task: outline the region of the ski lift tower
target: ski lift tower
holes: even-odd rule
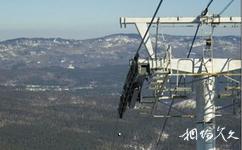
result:
[[[152,83],[154,87],[155,93],[159,96],[155,103],[164,98],[163,94],[164,86],[170,76],[191,76],[198,80],[196,87],[196,125],[198,133],[203,130],[208,129],[213,135],[215,130],[215,105],[214,101],[215,93],[215,83],[216,77],[225,75],[228,76],[240,76],[240,73],[234,73],[234,71],[241,69],[241,60],[229,58],[213,58],[212,44],[213,42],[211,37],[206,40],[206,47],[202,58],[173,58],[171,52],[171,47],[168,47],[165,56],[161,58],[156,57],[154,50],[149,33],[148,33],[143,43],[149,55],[148,59],[144,59],[135,57],[131,63],[130,69],[125,82],[122,95],[120,98],[119,111],[120,118],[122,118],[127,107],[134,108],[136,101],[140,102],[142,98],[141,90],[144,81],[147,76],[153,76]],[[222,24],[241,24],[241,17],[221,17],[215,15],[211,16],[205,15],[207,16],[193,17],[163,17],[155,18],[153,22],[151,22],[151,18],[133,18],[121,17],[120,19],[121,27],[126,27],[126,25],[133,24],[135,25],[141,37],[144,38],[149,24],[154,23],[154,24],[173,25],[186,25],[197,24],[215,26]],[[204,139],[198,138],[197,143],[197,150],[215,150],[216,148],[214,140],[205,141]],[[159,78],[157,80],[157,76],[153,77],[157,74],[159,74]]]

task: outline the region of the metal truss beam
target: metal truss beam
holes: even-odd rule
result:
[[[229,17],[211,16],[205,16],[203,17],[161,17],[155,18],[153,23],[156,24],[177,24],[175,25],[184,24],[197,24],[201,23],[206,24],[241,24],[241,17]],[[136,23],[143,24],[150,24],[152,18],[137,18],[121,17],[120,20],[121,27],[126,27],[127,24],[138,24]]]

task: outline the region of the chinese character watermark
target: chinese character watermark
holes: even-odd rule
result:
[[[235,133],[234,131],[230,130],[230,131],[225,133],[225,129],[227,128],[223,127],[221,128],[219,125],[216,129],[212,129],[210,128],[202,130],[200,132],[195,128],[194,128],[190,130],[188,129],[187,128],[185,133],[179,136],[179,138],[183,138],[183,140],[187,141],[194,140],[198,140],[196,139],[200,138],[206,141],[207,142],[211,140],[215,140],[219,138],[220,137],[224,140],[222,141],[229,142],[227,141],[232,139],[236,140],[239,140],[239,138],[234,135]]]

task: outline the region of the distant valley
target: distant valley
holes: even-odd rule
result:
[[[9,150],[90,150],[108,150],[112,149],[119,150],[136,150],[152,149],[155,145],[164,119],[156,119],[151,117],[149,111],[143,114],[136,110],[129,110],[122,121],[117,119],[117,108],[120,95],[128,69],[129,59],[133,58],[135,52],[140,42],[140,37],[135,34],[115,34],[99,38],[83,40],[79,40],[56,38],[20,38],[0,42],[0,149]],[[166,138],[163,138],[159,148],[164,149],[179,149],[194,150],[195,142],[186,142],[178,136],[186,131],[186,128],[193,128],[195,125],[195,119],[178,119],[169,120],[168,125],[165,131]],[[223,36],[221,37],[214,37],[214,45],[215,57],[225,57],[238,58],[240,43],[240,37],[234,36]],[[179,36],[165,35],[165,39],[173,48],[173,57],[185,57],[192,39],[192,36]],[[235,130],[238,135],[239,124],[238,114],[224,117],[217,117],[216,124]],[[186,110],[186,113],[194,113],[194,101],[190,98],[189,101],[175,104],[177,109]],[[204,40],[201,36],[195,41],[192,57],[201,57]],[[158,47],[159,55],[163,55],[162,49],[165,43],[159,34]],[[221,149],[228,147],[231,143],[225,143],[220,139],[217,143]],[[228,104],[231,99],[221,99],[218,104]],[[164,105],[159,108],[164,115],[167,111],[168,107]],[[232,113],[231,109],[224,110],[227,114]],[[142,51],[142,57],[146,57],[144,48]],[[172,114],[177,115],[177,111],[172,111]],[[120,131],[123,136],[117,136]]]

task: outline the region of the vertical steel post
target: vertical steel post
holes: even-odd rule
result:
[[[197,133],[198,137],[197,142],[196,148],[197,146],[197,150],[215,150],[216,148],[215,143],[216,143],[214,139],[207,140],[206,136],[203,135],[211,135],[215,136],[215,104],[214,100],[215,94],[215,77],[205,75],[207,76],[200,76],[199,78],[199,82],[197,82],[196,93],[196,120],[197,126],[196,124],[197,129]],[[199,72],[201,73],[206,72],[206,68],[202,62],[200,68]],[[212,60],[206,63],[212,64]]]
[[[241,109],[242,105],[242,82],[241,84],[242,80],[242,76],[239,77],[241,77],[240,80],[240,103],[241,101],[240,106],[240,114],[241,112],[240,117],[240,150],[242,147],[242,138],[241,140],[242,136],[242,113]],[[242,38],[241,39],[242,31],[242,25],[240,24],[241,29],[239,30],[241,30],[240,35],[241,41],[240,45],[241,43],[240,50],[240,60],[242,60]],[[242,7],[241,9],[242,5],[242,0],[240,2],[241,18],[242,16]],[[241,75],[242,73],[242,68],[241,70]],[[242,61],[241,62],[241,67],[242,65]]]

